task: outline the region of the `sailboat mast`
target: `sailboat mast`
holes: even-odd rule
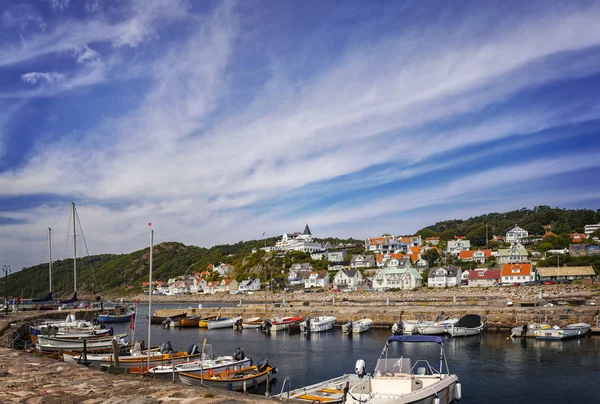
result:
[[[152,299],[152,289],[153,283],[152,279],[153,261],[152,263],[153,255],[153,230],[151,230],[150,246],[149,265],[149,288],[148,311],[148,370],[150,367],[150,361],[151,349],[150,351],[151,343],[151,319],[152,313],[151,309]]]
[[[52,293],[52,250],[51,233],[51,229],[49,226],[48,231],[49,253],[49,292]]]
[[[76,262],[76,249],[77,245],[76,240],[76,211],[75,204],[73,201],[72,204],[73,226],[73,231],[74,253],[74,292],[76,295],[77,289],[77,281]]]

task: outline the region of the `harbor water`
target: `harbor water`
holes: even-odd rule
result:
[[[484,333],[480,336],[457,338],[444,337],[444,348],[451,373],[457,374],[462,385],[463,395],[462,403],[595,403],[600,402],[600,337],[596,336],[564,341],[538,341],[534,339],[507,339],[508,333]],[[373,369],[387,339],[392,333],[386,329],[374,329],[358,335],[344,335],[339,327],[329,332],[309,335],[285,332],[266,334],[254,329],[250,330],[183,328],[165,329],[158,325],[152,325],[152,346],[170,340],[175,350],[187,350],[192,343],[201,346],[205,338],[207,344],[212,344],[214,355],[232,355],[238,346],[257,363],[265,357],[278,371],[272,383],[271,394],[279,393],[284,379],[289,376],[293,389],[349,373],[353,373],[357,359],[365,359],[368,369]],[[397,344],[389,351],[389,356],[427,359],[436,369],[439,365],[439,348],[437,344]],[[136,340],[147,339],[147,305],[141,305],[137,319]],[[126,332],[132,337],[129,323],[111,324],[116,332]],[[184,304],[153,304],[152,309],[188,307]]]

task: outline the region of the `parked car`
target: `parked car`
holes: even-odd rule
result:
[[[544,281],[543,284],[546,285],[552,285],[556,284],[556,281],[554,280],[546,280],[548,281]]]
[[[331,291],[336,293],[340,292],[340,290],[336,288],[337,289],[332,289]]]

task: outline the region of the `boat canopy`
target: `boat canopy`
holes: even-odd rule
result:
[[[481,324],[481,318],[479,315],[473,314],[462,316],[459,320],[455,325],[455,327],[459,327],[474,328],[479,327]]]
[[[439,336],[433,336],[411,335],[396,335],[389,337],[387,343],[398,342],[423,342],[436,343],[443,344],[443,338]]]

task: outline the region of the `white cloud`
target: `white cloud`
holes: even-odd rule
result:
[[[54,12],[61,12],[65,10],[69,7],[71,0],[49,0],[50,5]]]
[[[189,36],[164,48],[164,53],[145,69],[154,84],[139,96],[142,104],[131,113],[105,122],[82,138],[37,145],[32,158],[21,167],[0,174],[0,195],[56,194],[86,200],[86,221],[100,234],[117,234],[116,238],[97,237],[98,252],[125,252],[142,245],[143,225],[149,221],[161,226],[164,238],[208,244],[261,235],[266,229],[271,235],[299,225],[292,212],[300,203],[277,207],[266,214],[256,214],[262,201],[275,201],[300,187],[331,180],[383,164],[406,168],[383,179],[381,173],[365,174],[364,183],[414,177],[436,167],[450,169],[468,157],[445,161],[440,157],[451,151],[483,152],[478,147],[486,142],[519,137],[526,139],[531,133],[561,125],[599,118],[598,106],[590,103],[585,111],[568,114],[549,104],[494,115],[481,123],[464,123],[441,130],[434,122],[478,111],[505,100],[517,92],[567,77],[582,77],[600,70],[600,62],[582,56],[574,63],[559,63],[545,58],[565,52],[576,53],[600,43],[600,26],[595,23],[600,14],[597,7],[566,14],[555,12],[535,21],[525,18],[508,22],[494,35],[469,32],[468,20],[458,36],[452,27],[415,36],[411,33],[366,47],[348,47],[336,61],[322,69],[317,76],[287,77],[281,67],[273,68],[276,77],[260,89],[248,105],[235,104],[231,66],[242,63],[235,54],[242,31],[235,6],[222,3],[214,13],[205,17],[190,16],[187,2],[134,3],[120,23],[95,22],[69,24],[70,32],[60,26],[6,63],[27,60],[48,52],[70,51],[88,75],[79,75],[83,83],[103,81],[107,68],[90,70],[101,61],[95,42],[111,43],[115,52],[159,37],[164,21],[194,21],[195,29]],[[351,202],[307,215],[309,221],[322,228],[351,228],[357,217],[379,223],[379,216],[453,201],[475,191],[508,183],[522,170],[519,181],[534,181],[544,176],[593,167],[591,157],[582,161],[569,156],[568,164],[544,161],[516,165],[514,169],[492,169],[446,185],[422,189],[414,194],[397,194],[358,206]],[[57,213],[52,206],[9,214],[32,225],[0,226],[0,237],[25,237]],[[126,206],[108,209],[101,204],[116,201]],[[310,195],[298,195],[299,202],[311,203]],[[340,187],[322,192],[334,196]],[[72,77],[61,89],[75,83]]]
[[[56,84],[62,82],[66,79],[65,75],[55,72],[32,72],[21,75],[22,81],[28,84],[37,84],[43,82],[50,84]]]

